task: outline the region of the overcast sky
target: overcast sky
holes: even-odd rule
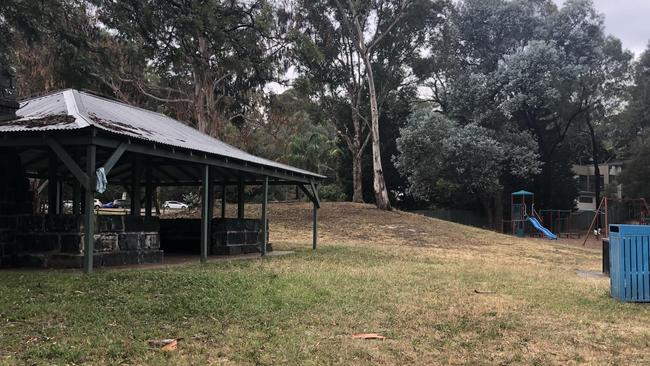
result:
[[[637,57],[645,50],[647,45],[650,40],[650,0],[592,0],[597,10],[605,15],[605,22],[606,32],[613,35],[622,40],[623,46],[632,51]],[[565,0],[554,0],[557,4],[562,4]]]

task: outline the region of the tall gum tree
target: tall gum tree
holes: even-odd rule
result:
[[[413,75],[410,71],[410,63],[414,60],[419,48],[431,34],[432,31],[441,20],[438,15],[446,3],[427,0],[364,0],[358,1],[346,0],[323,0],[319,1],[298,1],[299,12],[313,15],[308,18],[303,15],[302,20],[308,19],[310,23],[304,24],[301,29],[317,29],[318,33],[308,34],[306,38],[315,39],[313,51],[324,59],[330,58],[335,61],[329,64],[334,66],[329,70],[338,70],[339,63],[349,67],[343,71],[343,77],[353,80],[355,88],[348,88],[347,95],[351,102],[353,134],[344,136],[353,156],[353,170],[354,200],[358,201],[362,200],[361,177],[361,155],[369,140],[372,147],[373,173],[373,186],[376,204],[380,209],[391,210],[391,205],[383,173],[380,142],[379,119],[383,102],[387,94],[414,80]],[[369,122],[365,113],[360,111],[360,102],[366,95],[369,105]],[[344,46],[338,50],[331,47],[333,41]],[[376,80],[377,71],[381,73],[383,80]],[[363,77],[366,86],[362,88],[359,81]],[[367,128],[370,134],[364,136]],[[319,9],[316,14],[313,9]],[[344,84],[351,84],[345,80]]]
[[[261,90],[267,83],[275,78],[280,57],[285,48],[272,5],[267,0],[243,1],[170,1],[156,0],[150,1],[128,0],[120,1],[96,0],[100,21],[121,40],[141,45],[151,66],[151,73],[143,75],[122,74],[118,76],[120,81],[135,85],[143,95],[162,103],[182,118],[191,120],[200,131],[219,137],[223,137],[225,127],[230,122],[240,119],[254,108],[255,92]]]

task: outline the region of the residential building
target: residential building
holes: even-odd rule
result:
[[[595,194],[596,180],[594,176],[594,168],[593,164],[583,165],[574,164],[573,170],[579,183],[579,195],[577,199],[577,209],[580,211],[595,211],[599,203],[596,200]],[[601,198],[606,192],[608,196],[616,198],[622,198],[622,187],[619,180],[623,164],[622,162],[609,162],[599,165],[600,175],[598,182],[600,186]]]

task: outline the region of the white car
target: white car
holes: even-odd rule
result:
[[[72,210],[73,206],[73,201],[71,200],[64,200],[63,203],[65,209]],[[94,209],[98,209],[102,207],[102,202],[98,199],[95,198],[94,201]]]
[[[188,209],[189,206],[186,204],[181,202],[175,201],[165,201],[162,206],[165,209]]]

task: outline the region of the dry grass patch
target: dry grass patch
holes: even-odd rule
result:
[[[649,363],[650,358],[645,351],[650,341],[650,334],[644,325],[650,320],[650,310],[644,305],[619,303],[608,296],[608,280],[577,277],[576,270],[598,270],[600,262],[599,251],[565,246],[541,240],[524,240],[402,212],[381,212],[368,205],[339,203],[324,205],[321,211],[320,246],[316,253],[309,250],[311,238],[311,209],[309,204],[271,204],[270,209],[271,239],[275,248],[297,250],[295,255],[248,261],[232,261],[180,267],[115,271],[103,270],[89,277],[75,272],[0,272],[0,363],[107,364],[385,364],[610,364]],[[182,337],[178,351],[168,354],[147,348],[146,339]],[[384,341],[365,341],[350,338],[356,332],[378,332],[389,338]],[[254,205],[247,210],[251,218],[259,215]]]

